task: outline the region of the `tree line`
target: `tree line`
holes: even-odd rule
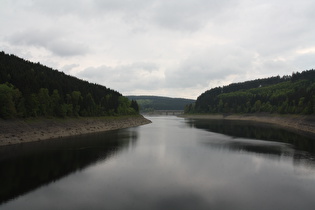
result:
[[[139,108],[136,101],[128,99],[118,92],[97,84],[94,84],[63,73],[40,64],[41,63],[34,63],[24,60],[13,55],[9,55],[0,51],[0,118],[28,117],[49,116],[63,117],[70,116],[105,116],[122,115],[139,114]]]
[[[290,76],[280,76],[263,79],[259,79],[242,83],[237,83],[222,87],[213,88],[200,95],[195,104],[190,104],[185,107],[185,113],[207,113],[211,114],[220,113],[267,113],[290,114],[303,114],[307,115],[311,114],[315,114],[315,69],[294,73]]]

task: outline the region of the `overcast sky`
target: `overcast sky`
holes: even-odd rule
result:
[[[0,0],[0,50],[59,70],[82,79],[97,83],[118,91],[125,95],[154,95],[175,97],[196,98],[207,89],[232,83],[265,77],[289,75],[294,71],[300,71],[315,68],[315,0],[144,0]]]

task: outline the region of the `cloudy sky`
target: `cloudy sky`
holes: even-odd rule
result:
[[[175,97],[196,98],[207,89],[232,83],[265,77],[290,74],[294,71],[300,71],[315,68],[315,0],[167,0],[0,0],[0,50],[57,69],[66,73],[116,90],[125,95],[155,95]]]

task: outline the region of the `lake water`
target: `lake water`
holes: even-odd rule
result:
[[[119,209],[155,210],[215,209],[252,210],[293,209],[313,210],[315,206],[315,138],[286,131],[270,125],[231,121],[192,120],[173,117],[147,117],[154,123],[143,126],[102,133],[6,147],[0,148],[0,210],[39,209]]]

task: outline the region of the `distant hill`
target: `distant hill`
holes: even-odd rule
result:
[[[62,72],[50,68],[39,63],[33,63],[13,55],[0,52],[0,118],[30,117],[47,116],[56,116],[60,117],[71,116],[93,116],[116,115],[134,114],[138,112],[138,106],[135,101],[130,101],[118,92],[101,85],[90,83],[72,76],[67,75]]]
[[[185,113],[228,113],[268,113],[291,114],[315,114],[315,69],[294,73],[290,76],[279,76],[231,84],[227,86],[219,87],[211,89],[203,93],[197,98],[196,103],[186,106]]]
[[[157,110],[184,110],[184,109],[187,104],[193,103],[196,101],[191,99],[178,98],[174,98],[157,96],[127,96],[130,100],[134,100],[138,103],[141,112],[147,112]]]

